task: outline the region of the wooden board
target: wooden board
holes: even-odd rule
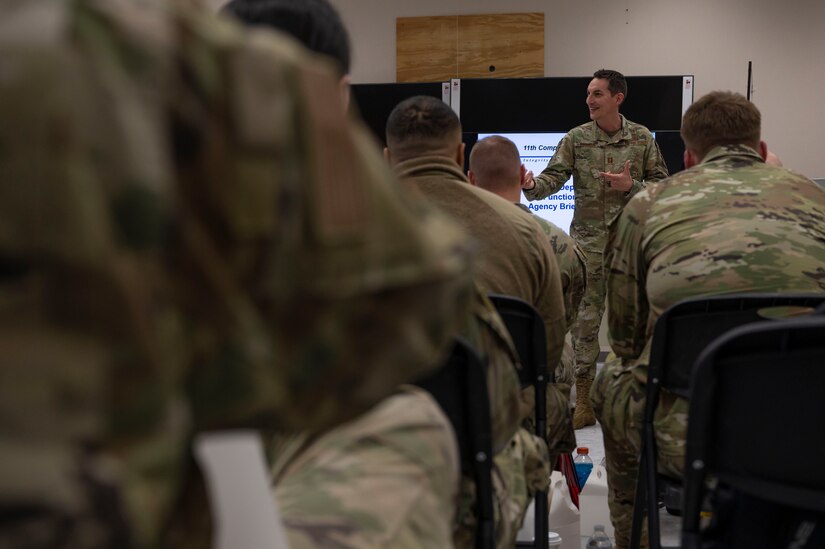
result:
[[[428,17],[398,18],[396,25],[396,81],[401,82],[421,82],[444,81],[455,78],[502,77],[544,77],[544,13],[521,13]]]
[[[396,82],[430,82],[447,81],[457,76],[457,31],[458,21],[456,16],[443,16],[441,17],[428,17],[398,18],[396,22]]]
[[[503,77],[544,77],[544,13],[523,13],[521,14],[506,14],[462,16],[458,18],[458,78]]]

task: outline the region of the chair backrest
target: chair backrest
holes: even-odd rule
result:
[[[494,538],[493,494],[491,472],[492,466],[492,436],[489,399],[486,378],[486,369],[481,357],[462,338],[456,338],[449,356],[442,367],[424,378],[418,380],[415,384],[431,393],[449,419],[457,437],[462,465],[462,471],[474,479],[476,487],[478,527],[475,547],[493,547]]]
[[[685,468],[685,509],[683,533],[689,537],[698,535],[699,513],[706,475],[711,472],[723,483],[746,494],[783,505],[825,513],[825,431],[822,427],[825,407],[825,316],[811,316],[800,318],[755,323],[732,330],[715,340],[700,356],[694,374],[689,412]]]
[[[553,382],[553,369],[548,369],[547,360],[546,337],[543,320],[537,310],[529,303],[517,297],[493,294],[487,296],[493,304],[508,330],[519,356],[522,366],[521,378],[522,386],[533,385],[540,381]]]
[[[694,363],[703,349],[718,336],[731,329],[748,323],[764,320],[759,311],[773,307],[791,306],[815,308],[825,302],[825,294],[768,294],[744,293],[742,294],[706,296],[681,301],[667,310],[658,320],[654,329],[648,374],[648,378],[659,377],[661,386],[682,397],[689,398],[691,373]]]
[[[506,327],[517,351],[522,367],[520,374],[522,387],[532,385],[535,391],[535,435],[542,439],[546,440],[547,424],[547,403],[546,394],[548,382],[554,382],[553,368],[548,368],[547,361],[546,336],[543,319],[535,308],[529,303],[517,297],[493,294],[487,295],[495,307]],[[546,491],[539,491],[535,497],[536,506],[534,516],[534,546],[538,547],[548,537],[548,504]]]
[[[776,307],[798,307],[812,309],[825,302],[824,294],[786,294],[742,293],[727,295],[701,296],[679,302],[664,312],[655,325],[651,346],[642,434],[642,454],[638,479],[630,547],[637,548],[641,541],[641,526],[645,509],[656,509],[659,486],[657,475],[657,453],[653,422],[661,387],[683,398],[691,398],[691,378],[693,366],[701,352],[718,336],[733,328],[762,320],[764,315],[777,312]],[[660,546],[658,512],[647,513],[650,545],[654,549]]]

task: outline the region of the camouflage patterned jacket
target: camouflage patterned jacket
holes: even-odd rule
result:
[[[666,165],[659,149],[650,132],[644,126],[629,121],[622,116],[622,129],[611,137],[598,127],[597,122],[589,122],[572,129],[561,141],[553,157],[541,174],[535,177],[535,188],[523,192],[529,200],[541,199],[559,191],[572,174],[575,194],[575,209],[570,233],[585,253],[602,253],[606,237],[607,228],[632,196],[640,190],[649,182],[664,179],[668,174]],[[631,160],[630,170],[634,187],[626,193],[611,189],[599,176],[599,172],[621,173],[626,160]]]
[[[454,224],[397,185],[362,130],[344,117],[333,69],[283,37],[245,31],[181,3],[112,0],[3,2],[0,12],[0,358],[0,506],[20,520],[0,524],[0,546],[55,547],[153,546],[173,507],[182,513],[190,500],[180,486],[203,487],[183,464],[194,431],[247,425],[267,430],[323,429],[357,415],[433,364],[465,315],[471,288],[468,237]],[[202,500],[194,516],[209,512]]]
[[[782,168],[766,165],[754,150],[740,145],[715,148],[708,153],[700,164],[659,183],[650,185],[632,199],[611,229],[606,255],[609,330],[611,346],[618,356],[628,359],[639,357],[645,347],[657,319],[668,307],[685,298],[701,295],[747,292],[825,292],[825,192],[809,179]]]
[[[569,331],[575,321],[581,301],[585,293],[587,277],[585,256],[574,240],[560,228],[553,224],[534,214],[523,204],[517,203],[518,207],[534,216],[548,238],[559,268],[565,307],[567,328]]]
[[[387,398],[360,417],[336,428],[314,440],[290,463],[276,463],[273,472],[274,491],[287,535],[290,549],[346,548],[351,549],[393,548],[402,549],[447,549],[453,547],[453,527],[460,473],[459,452],[451,424],[436,401],[423,389],[405,386],[398,393]]]

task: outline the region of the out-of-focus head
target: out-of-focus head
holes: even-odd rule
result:
[[[761,114],[755,105],[740,94],[727,91],[713,91],[702,97],[688,108],[683,117],[681,135],[685,145],[685,165],[689,167],[701,161],[709,151],[715,147],[726,145],[745,145],[761,153],[764,159],[768,151],[760,140],[761,124]]]
[[[414,96],[399,103],[390,114],[386,126],[386,142],[385,157],[393,164],[422,156],[444,156],[455,160],[459,165],[463,165],[463,154],[462,131],[459,119],[455,112],[444,101],[428,96]]]
[[[473,147],[470,154],[468,175],[472,184],[511,200],[516,200],[520,199],[522,173],[524,169],[522,164],[517,146],[510,140],[501,136],[491,136],[477,142]]]
[[[278,30],[291,35],[310,50],[333,59],[340,76],[339,87],[344,109],[348,109],[350,98],[350,42],[347,30],[335,8],[326,0],[231,0],[221,9],[221,13],[232,15],[245,25],[265,27]]]
[[[347,31],[338,13],[333,6],[325,0],[231,0],[221,9],[222,13],[230,14],[245,24],[252,26],[263,26],[280,30],[293,36],[303,43],[308,49],[328,56],[334,59],[342,76],[350,73],[350,43]]]

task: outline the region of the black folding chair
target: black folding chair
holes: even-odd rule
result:
[[[553,371],[548,368],[546,354],[546,340],[543,319],[531,304],[516,297],[492,294],[489,297],[508,330],[518,353],[522,368],[520,378],[522,387],[533,385],[535,393],[535,434],[544,440],[546,436],[546,398],[547,384],[554,379]],[[549,529],[547,491],[541,491],[535,495],[535,511],[534,540],[533,544],[517,543],[517,547],[546,547]]]
[[[771,308],[780,307],[814,308],[825,302],[825,295],[805,294],[735,294],[729,295],[705,296],[682,301],[668,309],[658,320],[654,329],[646,390],[646,400],[642,430],[642,444],[634,507],[630,548],[640,548],[644,516],[647,511],[650,548],[656,549],[661,547],[658,501],[661,484],[667,508],[678,511],[681,507],[681,479],[674,479],[657,473],[657,451],[653,425],[654,415],[662,388],[686,399],[690,399],[690,381],[693,364],[703,349],[719,335],[733,328],[763,319],[763,314],[769,315]]]
[[[697,362],[692,385],[687,435],[682,548],[699,548],[709,537],[717,546],[754,549],[781,547],[824,547],[825,543],[825,433],[823,426],[825,406],[825,316],[816,316],[750,324],[726,333],[708,346]],[[715,478],[715,485],[708,494],[712,510],[711,527],[700,531],[700,515],[708,474]],[[718,505],[722,494],[735,503],[724,508]]]
[[[486,368],[481,357],[462,338],[456,338],[448,359],[442,367],[423,379],[418,380],[415,384],[431,393],[450,420],[458,441],[463,473],[474,478],[476,489],[476,510],[478,521],[475,546],[479,549],[492,549],[495,544],[495,533],[493,509],[493,495],[491,471],[492,463],[492,440],[489,398],[486,379]]]

